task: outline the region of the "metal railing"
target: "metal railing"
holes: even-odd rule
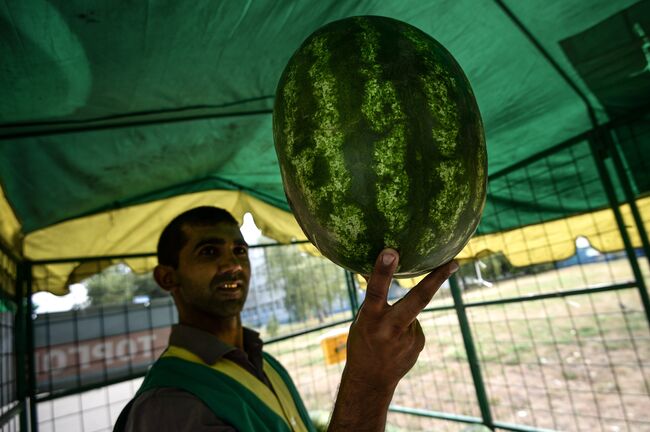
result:
[[[618,143],[599,133],[532,158],[524,169],[538,173],[551,166],[546,158],[564,155],[578,185],[572,192],[594,209],[608,207],[613,212],[625,250],[618,254],[600,254],[598,261],[579,256],[576,263],[559,262],[516,268],[507,265],[508,252],[483,258],[489,264],[483,276],[492,282],[486,285],[476,284],[475,265],[464,264],[448,286],[442,289],[419,318],[427,336],[427,345],[414,369],[401,382],[389,411],[389,425],[396,430],[458,430],[464,426],[481,425],[490,430],[532,431],[555,430],[650,430],[650,415],[645,408],[650,402],[650,303],[648,299],[648,243],[646,227],[650,222],[635,205],[635,192],[625,171]],[[59,314],[31,316],[30,296],[30,277],[33,266],[62,264],[89,259],[19,262],[4,254],[2,263],[11,263],[3,290],[2,304],[12,305],[2,320],[3,342],[9,334],[16,340],[11,351],[3,348],[0,369],[14,380],[4,381],[17,390],[15,395],[0,394],[3,410],[0,419],[1,430],[61,430],[108,431],[121,407],[132,395],[147,366],[165,346],[166,332],[176,318],[170,299],[153,295],[146,304],[95,305]],[[243,320],[261,331],[269,349],[290,371],[311,411],[330,412],[343,364],[325,362],[323,341],[335,330],[347,328],[363,299],[354,276],[321,258],[309,256],[297,244],[252,247],[254,281]],[[559,213],[571,211],[571,203],[562,200],[567,193],[551,171],[545,172],[545,188],[540,192],[534,182],[518,183],[517,170],[492,176],[489,195],[518,200],[522,193],[536,203],[556,201]],[[510,222],[525,224],[536,218],[529,209],[503,214],[503,229],[511,229]],[[618,206],[624,201],[631,207],[635,226],[626,226]],[[643,244],[635,250],[628,231],[635,230]],[[503,210],[497,206],[487,209],[499,224]],[[84,413],[90,410],[106,424],[93,424]],[[132,298],[143,287],[131,281],[128,290]],[[151,260],[151,255],[127,256],[128,260]],[[12,358],[16,358],[16,370],[7,371]],[[551,233],[546,233],[547,247],[553,244]],[[55,404],[68,406],[61,415]],[[103,283],[101,273],[93,283]],[[396,296],[404,294],[395,286]]]

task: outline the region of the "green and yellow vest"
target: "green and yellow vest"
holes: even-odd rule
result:
[[[250,373],[230,360],[222,358],[212,365],[205,364],[198,356],[183,348],[170,345],[148,372],[135,397],[150,389],[162,387],[173,387],[187,391],[203,401],[218,418],[229,423],[241,432],[313,432],[315,429],[296,389],[286,370],[269,353],[263,353],[263,369],[276,393]]]

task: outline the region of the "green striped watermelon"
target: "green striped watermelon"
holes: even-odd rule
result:
[[[478,225],[486,198],[487,160],[482,121],[470,84],[456,61],[440,43],[413,26],[390,18],[374,16],[344,18],[326,25],[309,36],[289,60],[277,87],[273,117],[273,134],[286,195],[293,212],[303,231],[324,256],[354,272],[369,275],[379,251],[388,246],[400,251],[400,265],[395,277],[411,277],[422,274],[452,259],[466,244]]]

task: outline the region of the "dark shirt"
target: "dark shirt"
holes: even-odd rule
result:
[[[163,432],[167,431],[182,432],[236,432],[235,428],[218,418],[199,398],[183,390],[171,388],[155,388],[142,393],[133,404],[126,425],[125,432]],[[229,359],[244,368],[272,389],[268,379],[263,371],[262,342],[257,332],[244,328],[243,342],[244,350],[226,344],[211,334],[195,328],[183,325],[173,325],[168,344],[186,349],[201,358],[206,364],[211,365],[221,358]]]

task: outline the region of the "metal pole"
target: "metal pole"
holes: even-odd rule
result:
[[[614,187],[605,163],[607,155],[607,150],[603,143],[599,138],[598,134],[594,134],[589,142],[593,157],[605,192],[615,217],[618,228],[623,241],[627,257],[630,263],[642,302],[648,323],[650,327],[650,300],[635,252],[625,225],[624,220],[620,211]]]
[[[482,377],[480,366],[464,304],[463,303],[462,294],[458,282],[457,275],[453,275],[449,280],[450,286],[459,323],[467,356],[482,417],[484,425],[494,432],[495,428],[485,387]]]
[[[27,362],[28,373],[27,377],[28,383],[28,392],[30,412],[31,432],[38,432],[37,402],[36,397],[37,390],[35,356],[35,344],[33,318],[32,310],[33,310],[32,296],[33,292],[32,277],[32,267],[31,263],[25,263],[25,269],[26,299],[26,330]]]
[[[609,154],[612,158],[616,172],[623,188],[626,200],[630,206],[631,211],[641,240],[643,249],[649,266],[650,266],[650,243],[647,232],[645,229],[644,223],[636,203],[635,195],[628,175],[625,169],[623,162],[624,155],[622,154],[622,150],[617,140],[613,138],[610,130],[608,134],[602,134],[608,146]]]
[[[176,110],[169,110],[165,118],[157,118],[156,112],[152,115],[146,113],[142,114],[128,115],[117,117],[75,122],[59,122],[22,126],[18,125],[9,128],[9,132],[0,131],[0,141],[43,136],[52,136],[64,134],[89,132],[137,127],[163,125],[167,124],[224,118],[243,117],[272,114],[273,109],[266,109],[243,111],[236,111],[224,113],[210,112],[184,115]],[[165,111],[158,114],[165,115]]]
[[[20,426],[20,430],[26,432],[30,430],[27,414],[27,406],[26,402],[27,388],[25,365],[25,361],[26,357],[25,352],[26,347],[25,328],[25,307],[24,303],[25,281],[25,264],[21,262],[17,264],[15,292],[16,312],[14,326],[14,344],[17,393],[17,398],[21,408],[19,418]]]
[[[347,270],[345,270],[346,283],[349,297],[350,298],[350,302],[353,320],[355,318],[357,313],[359,309],[359,306],[357,294],[357,288],[353,273]]]

